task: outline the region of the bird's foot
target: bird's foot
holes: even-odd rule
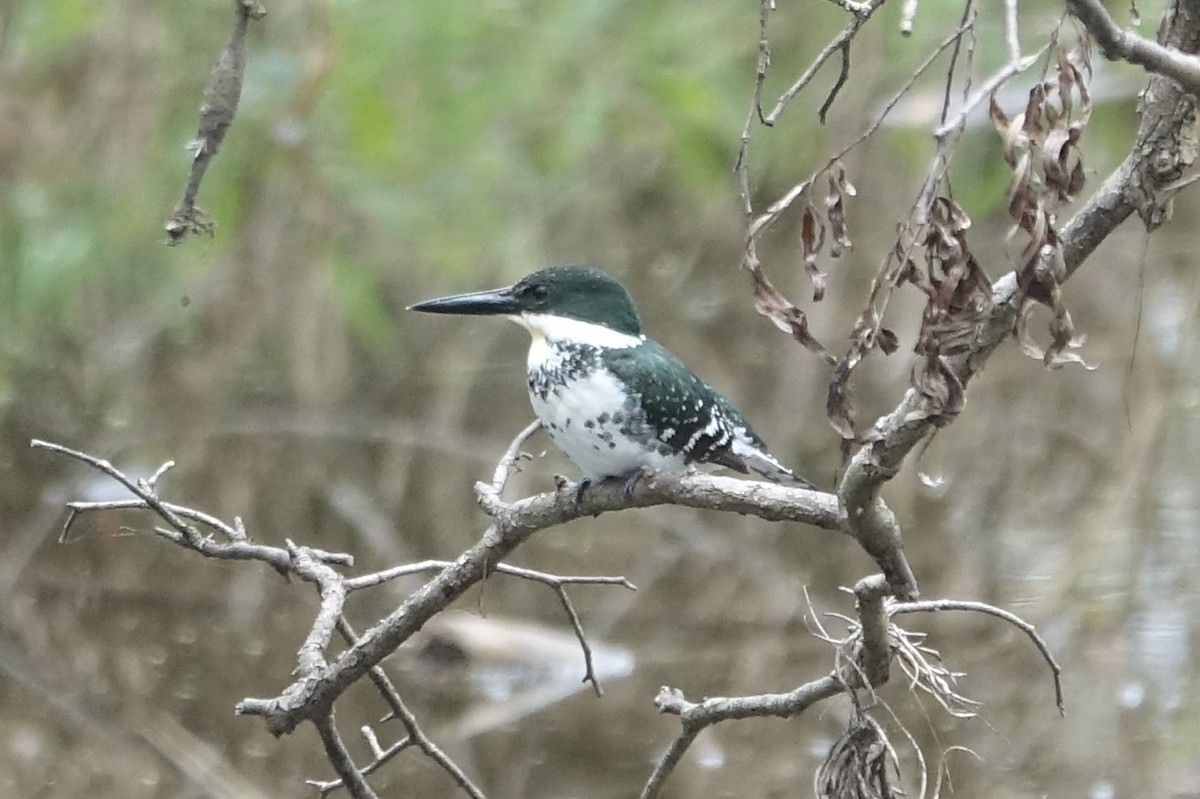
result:
[[[576,507],[580,506],[586,489],[592,485],[592,480],[587,477],[582,477],[575,486],[574,495],[574,503]]]
[[[626,474],[605,478],[606,482],[610,480],[618,482],[623,496],[627,499],[631,498],[638,485],[643,479],[651,474],[650,470],[640,467]],[[581,505],[586,490],[595,483],[590,477],[583,477],[574,485],[574,503],[577,507]],[[565,479],[557,484],[560,490],[569,487]]]
[[[644,467],[639,467],[624,477],[621,489],[623,496],[627,499],[632,498],[634,491],[643,478],[648,476],[648,472]]]

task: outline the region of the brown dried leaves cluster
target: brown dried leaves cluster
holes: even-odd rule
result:
[[[957,354],[968,350],[979,324],[991,311],[993,306],[991,281],[969,248],[965,237],[972,221],[959,204],[950,197],[936,197],[929,211],[922,241],[925,262],[924,269],[919,268],[912,258],[895,253],[900,265],[899,282],[908,282],[918,287],[928,297],[914,351],[924,357],[914,372],[913,385],[922,395],[922,416],[951,416],[959,412],[965,403],[964,385],[942,357]]]
[[[971,343],[978,325],[992,310],[992,285],[985,271],[970,250],[965,236],[972,222],[962,207],[949,196],[934,197],[923,224],[904,223],[893,248],[874,281],[870,295],[851,332],[849,348],[835,370],[827,398],[827,415],[846,443],[857,440],[848,386],[853,370],[867,353],[876,348],[889,355],[900,347],[896,333],[881,323],[889,296],[897,288],[910,283],[925,294],[926,302],[914,351],[921,357],[911,379],[922,399],[916,418],[950,417],[959,412],[965,403],[964,385],[943,358],[967,350]]]
[[[744,267],[751,273],[754,289],[756,311],[769,319],[781,330],[789,334],[799,343],[832,364],[834,360],[825,348],[809,331],[807,317],[805,313],[788,299],[772,284],[763,271],[752,248],[745,254]]]
[[[1004,157],[1013,174],[1008,190],[1008,211],[1014,222],[1013,237],[1022,235],[1025,240],[1015,262],[1021,305],[1015,334],[1023,351],[1051,367],[1084,362],[1078,355],[1068,351],[1082,344],[1076,337],[1071,317],[1062,299],[1061,284],[1067,276],[1055,218],[1057,210],[1077,197],[1085,184],[1085,171],[1079,144],[1091,114],[1089,43],[1084,41],[1070,51],[1060,47],[1056,53],[1056,78],[1044,80],[1031,90],[1025,110],[1010,119],[992,96],[990,107],[991,121],[1002,139]],[[1054,313],[1049,326],[1052,342],[1045,349],[1035,343],[1028,328],[1032,312],[1039,303]]]
[[[1080,345],[1060,290],[1067,274],[1056,226],[1056,212],[1079,195],[1086,179],[1079,144],[1091,114],[1087,41],[1070,50],[1059,48],[1053,64],[1055,75],[1032,88],[1024,112],[1009,120],[992,97],[990,118],[1003,139],[1003,155],[1013,174],[1007,193],[1008,209],[1015,224],[1012,235],[1024,238],[1022,249],[1014,259],[1021,306],[1015,333],[1022,350],[1051,367],[1084,361],[1070,350]],[[892,252],[884,262],[850,336],[848,351],[837,363],[827,396],[827,414],[847,445],[856,440],[853,406],[849,398],[849,381],[854,370],[865,355],[876,347],[888,355],[898,348],[897,336],[881,322],[892,291],[909,283],[927,295],[915,351],[920,357],[911,381],[922,400],[914,414],[922,418],[950,418],[965,404],[964,384],[945,358],[968,351],[980,323],[993,311],[992,283],[968,246],[966,234],[972,222],[952,196],[936,196],[919,217],[903,224]],[[1028,328],[1032,312],[1039,304],[1051,310],[1050,345],[1044,349],[1034,342]],[[823,228],[815,228],[812,238],[802,234],[807,267],[822,243]]]

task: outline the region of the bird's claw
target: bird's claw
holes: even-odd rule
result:
[[[574,492],[574,503],[577,508],[582,504],[583,495],[587,488],[592,485],[592,480],[587,477],[582,477],[576,485]]]
[[[632,497],[637,486],[646,474],[645,470],[639,467],[628,475],[623,481],[621,490],[624,497],[629,500]]]

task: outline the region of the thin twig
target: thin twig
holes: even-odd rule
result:
[[[965,125],[967,117],[980,105],[991,96],[993,92],[1010,79],[1024,71],[1034,64],[1049,47],[1044,46],[1035,53],[1010,62],[986,80],[979,87],[953,118],[940,125],[933,133],[935,140],[942,140]]]
[[[157,484],[167,471],[174,467],[177,464],[172,460],[168,460],[161,465],[151,477],[146,480],[147,487],[152,491],[156,489]]]
[[[889,605],[889,615],[918,612],[959,611],[977,612],[996,617],[1008,622],[1022,631],[1029,637],[1041,654],[1052,672],[1057,706],[1061,715],[1065,715],[1065,707],[1061,679],[1062,668],[1050,652],[1048,645],[1033,625],[1009,611],[982,602],[974,601],[941,599],[910,602],[902,602]]]
[[[379,799],[375,793],[366,782],[362,773],[354,763],[350,754],[339,734],[330,712],[313,719],[324,747],[328,759],[341,778],[342,783],[354,799]]]
[[[852,18],[837,36],[828,43],[794,83],[780,96],[772,110],[763,121],[767,126],[773,126],[783,111],[799,93],[804,89],[830,57],[836,52],[849,44],[856,34],[882,4],[883,0],[870,0]]]
[[[750,107],[742,130],[741,141],[733,170],[743,178],[740,191],[746,213],[753,213],[749,194],[748,177],[745,173],[746,156],[753,126],[755,120],[765,124],[762,109],[762,89],[770,63],[770,49],[767,31],[769,12],[772,6],[772,0],[760,0],[759,36],[754,88],[751,97]]]
[[[500,460],[494,472],[491,486],[496,496],[499,497],[521,456],[521,448],[527,440],[541,428],[541,420],[535,420],[525,427],[512,441]]]
[[[637,588],[623,576],[579,575],[556,575],[498,562],[493,569],[497,572],[550,585],[576,584],[617,585],[633,591]],[[348,590],[355,590],[372,587],[400,577],[421,573],[439,571],[451,565],[453,561],[439,560],[427,560],[393,567],[377,572],[345,579]]]
[[[942,53],[958,40],[965,32],[971,29],[973,22],[967,22],[961,25],[932,51],[899,89],[887,102],[871,124],[855,139],[848,143],[811,173],[807,178],[794,186],[754,219],[749,229],[748,240],[754,241],[782,215],[822,174],[870,137],[878,130],[894,108]]]
[[[818,119],[821,124],[826,124],[827,114],[841,89],[848,79],[850,71],[851,43],[847,42],[842,48],[842,56],[840,69],[838,77],[818,111]]]
[[[83,462],[102,472],[125,487],[159,515],[185,538],[190,542],[199,541],[201,534],[161,501],[153,490],[131,479],[107,461],[55,443],[34,439],[30,443],[31,448],[44,449],[70,457]]]
[[[89,512],[119,510],[155,510],[144,499],[94,501],[73,501],[66,504],[70,512],[61,532],[59,542],[65,543],[70,528],[79,515]],[[244,536],[234,527],[211,515],[192,508],[165,501],[160,501],[161,506],[168,509],[182,519],[189,519],[214,529],[234,541],[243,540]]]
[[[459,767],[454,761],[450,758],[426,735],[417,722],[415,717],[402,700],[394,685],[382,668],[376,665],[369,670],[368,675],[389,708],[389,717],[399,720],[406,729],[408,739],[450,776],[459,787],[473,799],[486,799],[483,793]],[[348,622],[343,618],[338,621],[338,631],[350,646],[356,646],[360,639]]]

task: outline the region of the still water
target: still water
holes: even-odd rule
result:
[[[470,494],[529,416],[521,378],[525,333],[497,322],[399,318],[403,337],[387,368],[302,329],[324,323],[315,312],[307,321],[285,314],[303,366],[271,373],[243,355],[237,331],[207,329],[183,344],[154,344],[101,378],[85,364],[55,364],[9,401],[3,432],[4,534],[0,542],[0,791],[11,797],[306,797],[305,780],[331,777],[311,728],[276,741],[258,721],[232,715],[243,696],[272,696],[285,686],[317,603],[309,586],[284,582],[262,565],[205,561],[153,537],[151,518],[110,512],[84,518],[57,544],[66,500],[121,497],[120,491],[82,466],[25,448],[33,436],[78,446],[144,476],[174,458],[160,491],[166,498],[244,522],[264,542],[294,541],[355,554],[360,572],[427,558],[451,558],[479,537],[485,523]],[[1180,797],[1200,795],[1200,698],[1198,667],[1200,528],[1200,314],[1194,257],[1168,233],[1152,241],[1141,294],[1134,266],[1112,273],[1086,267],[1069,288],[1077,325],[1091,337],[1083,354],[1100,368],[1047,372],[1007,347],[972,386],[968,407],[888,489],[925,598],[983,599],[1036,623],[1064,668],[1067,716],[1057,716],[1049,672],[1023,635],[991,618],[904,616],[962,677],[960,691],[983,704],[976,719],[954,719],[895,679],[877,713],[901,756],[908,796],[922,784],[911,745],[923,750],[931,789],[939,772],[958,797]],[[385,664],[425,729],[493,797],[629,797],[678,728],[652,707],[659,685],[679,687],[691,698],[787,690],[830,669],[832,650],[813,636],[812,614],[852,612],[844,587],[870,571],[870,560],[845,539],[819,530],[674,507],[589,518],[535,535],[512,562],[555,573],[624,575],[638,590],[583,585],[570,591],[595,650],[605,696],[581,686],[582,660],[556,598],[545,587],[498,576],[472,592]],[[733,397],[780,455],[826,486],[839,467],[835,435],[821,417],[823,378],[815,363],[759,319],[719,272],[691,275],[710,300],[681,307],[675,278],[653,270],[630,278],[650,330]],[[669,784],[671,797],[786,797],[811,795],[812,773],[847,721],[848,702],[840,697],[797,719],[729,723],[705,732]],[[381,796],[451,796],[450,781],[415,753],[404,753],[374,776]],[[905,384],[904,352],[866,372],[858,389],[864,415],[885,410]],[[527,447],[536,457],[509,489],[512,496],[546,489],[571,469],[545,438]],[[410,578],[355,595],[348,614],[360,630],[389,612],[421,579]],[[361,761],[369,755],[354,731],[384,712],[365,686],[343,699],[337,720]],[[1135,257],[1141,240],[1133,232],[1109,245],[1110,258]],[[385,746],[401,734],[384,723],[375,726]]]

